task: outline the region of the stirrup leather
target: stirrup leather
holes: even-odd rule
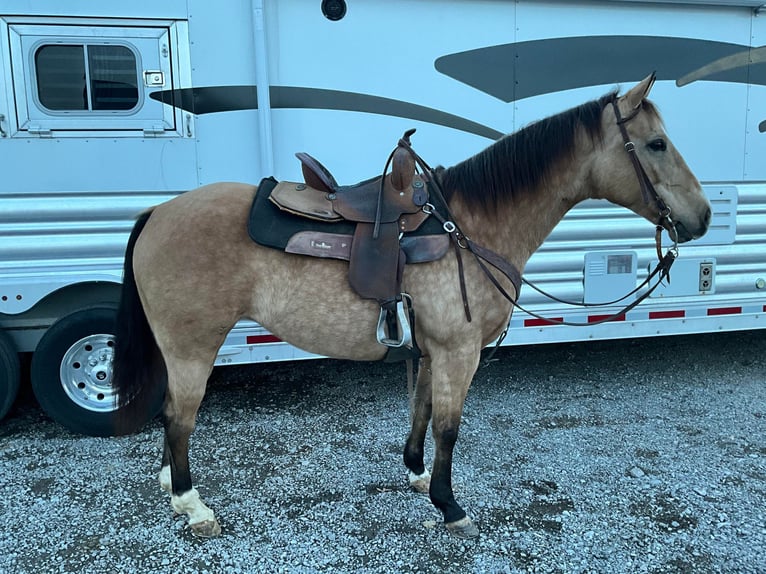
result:
[[[409,298],[408,294],[404,293],[397,299],[395,309],[396,331],[399,336],[399,339],[391,338],[387,335],[388,311],[385,307],[381,307],[376,333],[378,343],[388,347],[400,348],[401,347],[411,347],[413,342],[412,337],[411,327],[409,323],[408,314],[404,304],[404,298]]]

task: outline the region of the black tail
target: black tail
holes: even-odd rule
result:
[[[139,216],[128,240],[125,256],[121,297],[117,318],[113,364],[112,385],[118,396],[118,408],[115,421],[115,433],[121,435],[136,431],[155,416],[164,394],[167,381],[165,366],[149,324],[137,290],[133,267],[133,255],[136,242],[151,215],[151,211],[146,211]]]

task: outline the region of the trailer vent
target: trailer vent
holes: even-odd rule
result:
[[[621,251],[605,252],[590,252],[585,255],[584,284],[584,303],[600,303],[609,302],[619,298],[633,290],[636,286],[637,268],[637,253],[630,251]],[[627,304],[633,298],[624,300],[623,304]]]

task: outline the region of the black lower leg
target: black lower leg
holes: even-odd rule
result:
[[[170,450],[167,438],[165,435],[163,451],[162,457],[161,468],[171,465],[171,457]]]
[[[413,436],[411,434],[405,446],[403,458],[405,466],[413,473],[417,475],[421,475],[425,472],[424,457],[424,440],[413,440]]]
[[[440,431],[435,429],[436,453],[429,492],[432,503],[442,512],[446,524],[460,520],[466,516],[466,512],[459,506],[454,497],[451,480],[452,462],[452,455],[458,433],[457,425]]]
[[[415,395],[412,429],[405,445],[403,456],[405,466],[416,475],[420,475],[425,472],[424,457],[424,446],[425,438],[432,412],[432,402],[430,376],[425,365],[421,363]]]
[[[425,472],[424,457],[424,447],[425,437],[430,418],[431,409],[430,400],[427,409],[417,401],[413,421],[412,430],[406,442],[403,456],[406,467],[415,474],[420,475]]]
[[[166,445],[165,451],[163,455],[163,465],[167,459],[171,466],[172,488],[173,495],[180,495],[192,489],[192,481],[190,473],[188,456],[190,431],[171,421],[166,417],[164,423],[165,427]]]

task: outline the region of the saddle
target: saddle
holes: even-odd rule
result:
[[[304,182],[272,182],[268,200],[282,212],[300,218],[303,223],[291,222],[291,231],[284,247],[285,252],[349,260],[348,282],[351,287],[361,298],[376,300],[381,307],[377,328],[378,341],[389,348],[390,361],[419,354],[411,329],[412,309],[408,294],[402,292],[401,283],[405,264],[432,261],[442,258],[449,248],[450,240],[439,222],[428,219],[431,212],[427,182],[418,172],[409,144],[410,130],[404,136],[389,157],[382,175],[368,179],[354,185],[340,186],[330,172],[317,160],[305,152],[295,154],[301,162]],[[250,234],[258,243],[265,243],[258,239],[251,223]]]

